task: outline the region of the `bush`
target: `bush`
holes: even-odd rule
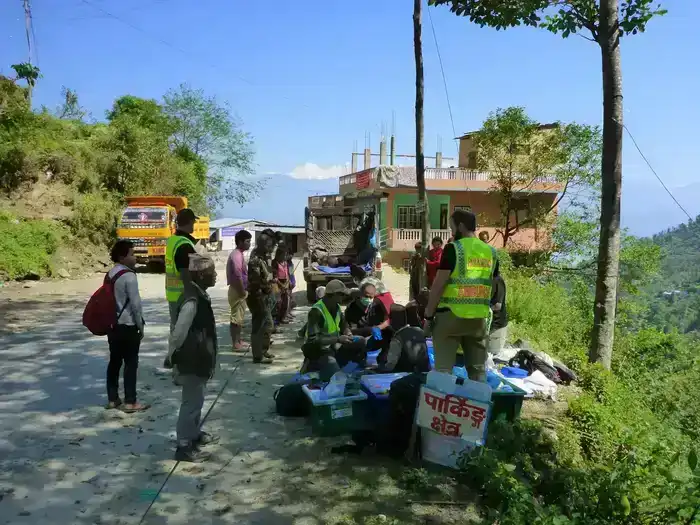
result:
[[[51,256],[55,253],[64,234],[63,228],[57,223],[49,221],[31,221],[19,220],[4,212],[0,212],[0,279],[22,279],[33,275],[42,276],[50,276],[52,272]]]
[[[36,159],[28,153],[26,149],[16,144],[0,144],[0,189],[4,190],[8,194],[18,189],[23,184],[37,181],[39,164]]]
[[[116,227],[120,209],[117,199],[107,194],[90,193],[79,197],[75,200],[73,215],[70,221],[71,230],[77,237],[87,239],[95,244],[107,246],[114,242],[116,235]]]
[[[507,291],[507,308],[509,320],[513,325],[511,329],[511,338],[523,338],[533,343],[537,349],[559,358],[575,370],[579,370],[586,361],[589,326],[577,305],[565,289],[552,282],[542,284],[530,275],[516,270],[506,275]]]
[[[481,493],[489,516],[502,525],[557,524],[593,525],[600,524],[649,524],[692,523],[687,520],[700,494],[692,484],[700,472],[693,463],[680,461],[682,454],[672,455],[660,440],[637,436],[617,451],[613,458],[602,462],[588,457],[576,441],[587,433],[570,420],[565,420],[558,428],[556,437],[538,422],[521,421],[513,425],[497,421],[490,426],[486,447],[460,459],[460,463],[465,472],[464,481]],[[604,406],[589,398],[584,410],[593,409],[596,422],[605,421],[609,428],[624,427],[610,420]],[[592,431],[597,433],[605,429],[598,424]],[[658,426],[659,435],[663,435],[663,427]]]

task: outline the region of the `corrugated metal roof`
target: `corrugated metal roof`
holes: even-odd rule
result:
[[[270,228],[277,232],[285,234],[301,234],[305,233],[305,228],[300,226],[299,227],[291,226],[270,226]]]
[[[210,228],[216,229],[221,228],[233,226],[244,223],[251,222],[262,222],[255,219],[235,218],[221,218],[211,221],[210,222]]]

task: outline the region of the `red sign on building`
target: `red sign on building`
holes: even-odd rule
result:
[[[357,173],[356,178],[356,189],[364,189],[369,187],[370,183],[370,170],[367,170]]]

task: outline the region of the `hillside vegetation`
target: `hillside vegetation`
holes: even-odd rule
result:
[[[226,106],[184,85],[166,94],[161,102],[126,95],[115,101],[104,122],[85,122],[87,112],[80,107],[77,95],[70,90],[64,90],[64,103],[54,111],[44,108],[38,112],[30,110],[26,89],[10,78],[0,76],[0,230],[0,280],[54,275],[57,269],[56,255],[62,246],[93,253],[101,250],[113,240],[118,217],[125,196],[137,194],[185,195],[196,212],[205,213],[228,200],[244,201],[259,188],[259,183],[244,178],[252,173],[253,143]]]
[[[511,339],[522,337],[572,366],[579,376],[578,389],[565,392],[568,407],[562,416],[552,413],[544,421],[524,419],[514,425],[505,423],[490,426],[486,449],[463,459],[463,481],[481,494],[489,523],[504,525],[600,525],[605,524],[648,525],[687,525],[700,523],[700,471],[696,454],[700,440],[700,344],[694,337],[666,333],[654,328],[634,330],[618,326],[611,372],[587,363],[593,300],[591,287],[581,281],[573,282],[532,269],[509,267],[507,255],[501,254],[508,290]],[[633,308],[624,302],[638,301],[638,296],[629,293],[619,306],[623,312]]]
[[[662,248],[664,255],[661,266],[661,271],[651,284],[645,288],[644,298],[647,308],[644,315],[644,321],[667,332],[678,330],[684,333],[700,331],[700,217],[654,236],[652,240]]]

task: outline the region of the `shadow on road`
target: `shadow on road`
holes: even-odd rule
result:
[[[86,297],[54,303],[50,312],[27,300],[22,307],[42,312],[31,331],[0,337],[0,359],[3,363],[0,378],[0,524],[138,524],[173,466],[174,430],[180,395],[169,374],[159,369],[166,351],[169,321],[165,300],[145,299],[146,336],[141,347],[138,389],[140,400],[153,404],[147,412],[131,415],[104,410],[106,369],[108,354],[106,338],[93,337],[80,323]],[[330,446],[346,442],[345,438],[315,439],[305,421],[276,416],[272,395],[277,388],[287,382],[302,361],[296,334],[308,311],[304,290],[295,292],[296,320],[275,336],[272,350],[279,357],[271,368],[254,365],[249,355],[231,352],[227,322],[228,310],[224,286],[211,291],[219,326],[221,370],[208,385],[205,413],[229,380],[205,424],[206,430],[220,436],[220,444],[210,448],[214,458],[201,465],[179,464],[143,522],[147,524],[232,523],[288,524],[363,523],[364,517],[385,514],[396,518],[398,523],[426,523],[425,516],[433,513],[432,524],[453,523],[433,507],[407,505],[407,492],[402,488],[403,466],[372,455],[349,457],[330,455]],[[465,512],[460,509],[458,523],[468,523]]]

